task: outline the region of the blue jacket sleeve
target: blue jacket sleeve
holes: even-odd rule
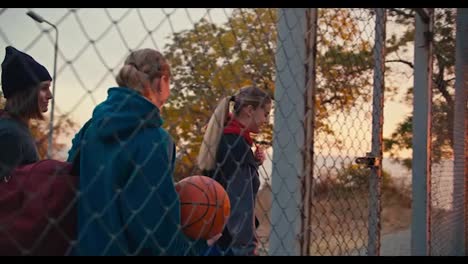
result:
[[[180,202],[174,186],[173,177],[175,158],[174,145],[168,135],[159,142],[149,140],[140,144],[132,159],[133,169],[131,175],[121,193],[122,218],[126,226],[128,239],[136,250],[140,252],[146,252],[152,255],[202,255],[207,249],[206,240],[192,241],[181,232],[180,207]]]
[[[72,140],[72,145],[68,153],[67,163],[68,162],[72,162],[74,159],[77,152],[81,147],[81,144],[84,134],[91,123],[91,119],[89,120],[88,120],[74,137]]]

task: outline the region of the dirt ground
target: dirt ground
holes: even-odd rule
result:
[[[356,191],[349,195],[345,195],[338,193],[325,193],[314,198],[312,206],[312,223],[310,228],[311,236],[311,255],[350,255],[366,246],[368,234],[368,193],[365,191]],[[404,192],[394,189],[386,189],[382,191],[381,236],[408,229],[411,223],[411,199],[405,196]],[[265,255],[269,255],[264,248],[268,248],[268,237],[272,227],[269,220],[269,214],[271,207],[272,196],[270,188],[267,187],[260,190],[257,199],[256,214],[261,224],[257,230],[257,234],[261,241],[260,252]]]

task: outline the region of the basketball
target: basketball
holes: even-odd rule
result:
[[[215,180],[209,177],[196,175],[185,178],[178,182],[175,186],[176,190],[179,195],[181,206],[181,222],[184,234],[193,239],[209,239],[221,233],[225,226],[230,213],[230,203],[229,198],[224,188]]]

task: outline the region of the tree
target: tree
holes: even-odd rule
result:
[[[455,27],[456,9],[446,9],[436,10],[435,14],[434,33],[434,61],[433,84],[432,136],[432,160],[437,163],[442,159],[450,157],[453,150],[454,92],[455,38]],[[392,157],[397,158],[399,153],[404,150],[408,150],[412,148],[412,115],[409,115],[398,125],[390,138],[384,140],[384,148]],[[399,22],[408,26],[404,35],[411,36],[404,41],[408,42],[412,41],[414,34],[414,11],[408,10],[402,11],[398,9],[396,15]],[[412,97],[413,87],[408,87],[405,101],[408,105],[412,105]],[[411,158],[407,158],[401,160],[406,167],[411,168]],[[399,60],[398,63],[403,63],[413,70],[413,65],[410,61]]]
[[[172,43],[166,46],[166,53],[171,65],[174,78],[171,100],[165,109],[166,125],[178,144],[179,161],[175,176],[179,178],[195,173],[194,162],[202,140],[203,130],[219,100],[224,96],[233,95],[242,85],[254,83],[274,94],[275,58],[277,34],[276,29],[277,14],[276,9],[236,9],[226,24],[217,25],[203,19],[196,23],[193,29],[175,33],[172,37]],[[317,80],[320,84],[317,93],[316,128],[319,133],[333,134],[334,132],[326,122],[326,118],[337,111],[349,111],[357,103],[369,99],[369,92],[370,83],[373,67],[371,43],[359,35],[359,27],[350,10],[346,9],[333,10],[320,9],[322,28],[328,29],[318,32],[320,40],[323,44],[317,53]],[[271,126],[261,134],[266,141],[271,141]]]
[[[202,20],[194,25],[194,29],[173,34],[173,43],[167,47],[167,56],[171,63],[174,80],[170,104],[164,110],[170,133],[174,136],[179,148],[182,160],[178,164],[176,175],[186,176],[193,172],[194,162],[203,137],[203,128],[206,124],[218,102],[222,97],[234,94],[239,87],[255,82],[273,94],[274,53],[276,34],[274,29],[276,13],[254,10],[258,13],[240,11],[235,13],[231,19],[224,25],[220,26]],[[185,117],[181,123],[181,116]],[[270,134],[265,135],[267,140]]]
[[[62,137],[67,137],[76,131],[77,124],[73,121],[67,117],[59,117],[54,126],[53,143],[52,141],[53,147],[52,158],[56,159],[63,158],[58,156],[56,152],[65,148],[68,145],[57,140]],[[48,139],[49,123],[49,119],[43,120],[32,120],[30,125],[30,129],[33,136],[36,140],[36,146],[37,146],[40,158],[43,159],[47,157],[47,152],[49,143]]]
[[[171,64],[174,78],[171,100],[165,109],[166,125],[177,142],[179,160],[176,175],[180,178],[196,173],[194,162],[203,136],[203,129],[220,99],[224,96],[232,95],[241,86],[254,83],[274,94],[276,73],[275,56],[277,41],[276,23],[278,16],[276,9],[236,9],[225,24],[217,25],[203,19],[196,23],[193,29],[174,33],[172,37],[172,42],[166,46],[166,54]],[[358,12],[348,9],[319,9],[318,45],[316,63],[317,71],[316,114],[316,133],[330,135],[335,133],[326,118],[338,112],[348,112],[354,107],[370,101],[373,68],[374,64],[372,54],[373,38],[366,35],[369,30],[363,32],[361,26],[374,28],[370,19],[373,15],[373,9],[363,9]],[[446,9],[436,14],[435,50],[436,58],[434,117],[434,158],[442,157],[450,151],[453,110],[452,95],[453,88],[454,14],[453,9]],[[405,54],[414,40],[414,9],[389,9],[388,17],[404,30],[403,34],[388,36],[386,43],[386,76],[394,76],[393,67],[396,62],[412,68],[411,60],[400,59],[400,54]],[[390,139],[385,139],[384,150],[396,158],[400,151],[411,147],[411,117],[407,117],[399,126]],[[401,88],[386,84],[386,99],[392,98]],[[267,141],[271,141],[271,126],[261,134]],[[404,88],[411,95],[412,87]],[[392,55],[397,55],[398,59],[390,59]]]

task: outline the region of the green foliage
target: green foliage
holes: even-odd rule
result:
[[[171,98],[165,110],[166,125],[177,143],[180,160],[176,172],[177,177],[181,178],[195,173],[195,161],[203,135],[203,130],[220,99],[233,94],[243,85],[255,83],[273,95],[276,75],[275,58],[277,43],[276,23],[278,19],[277,9],[235,9],[227,23],[218,25],[202,19],[195,24],[193,29],[177,32],[171,38],[172,42],[166,46],[166,54],[171,64],[174,78]],[[316,132],[331,135],[335,133],[327,119],[330,115],[340,112],[348,112],[355,106],[371,100],[373,60],[372,51],[373,39],[366,36],[360,27],[360,19],[372,16],[372,9],[365,9],[359,14],[350,9],[319,9],[318,41],[316,62],[317,70],[317,81],[315,121]],[[436,56],[434,102],[434,155],[437,160],[451,152],[451,129],[453,121],[453,105],[450,101],[453,93],[454,9],[445,9],[436,13],[435,32],[435,52]],[[411,9],[389,9],[389,20],[397,23],[403,30],[400,34],[387,36],[386,45],[386,56],[404,54],[408,53],[414,40],[414,18],[415,12]],[[411,116],[403,120],[389,139],[385,139],[385,151],[396,157],[403,151],[411,148],[412,132]],[[272,126],[270,126],[258,136],[267,141],[271,141]],[[387,86],[386,100],[398,88]],[[412,67],[412,62],[401,61],[403,67]],[[386,77],[392,74],[391,68],[386,65]],[[401,160],[407,165],[411,164],[411,160]],[[413,87],[404,88],[410,93]],[[410,95],[407,103],[412,103]]]
[[[177,143],[180,157],[175,177],[180,178],[196,173],[195,161],[203,135],[203,130],[220,99],[233,94],[243,85],[255,83],[273,95],[276,75],[275,62],[275,54],[277,46],[276,24],[278,15],[276,9],[236,9],[226,24],[216,25],[204,19],[196,23],[193,29],[175,33],[172,37],[172,43],[166,46],[166,54],[171,64],[174,78],[171,99],[164,113],[167,127]],[[318,133],[333,134],[334,132],[326,121],[327,117],[338,111],[349,111],[355,104],[369,99],[369,90],[373,65],[372,56],[372,45],[362,37],[350,10],[344,9],[335,10],[320,9],[322,28],[328,29],[319,33],[320,48],[317,52],[317,82],[318,82],[316,102],[316,125]],[[272,126],[270,125],[258,137],[266,141],[271,141]],[[333,21],[330,26],[327,21]]]
[[[337,176],[337,180],[338,184],[342,187],[354,189],[361,189],[363,188],[367,190],[369,187],[369,180],[371,176],[371,171],[369,168],[360,166],[355,164],[350,164],[345,166],[338,172]],[[392,183],[391,174],[384,170],[382,174],[382,187],[385,188],[390,187]]]
[[[435,14],[434,31],[434,49],[433,90],[432,131],[432,140],[431,153],[433,162],[438,162],[442,159],[451,157],[453,149],[453,123],[454,111],[453,106],[455,59],[455,9],[451,8],[445,9],[438,9]],[[410,158],[400,159],[399,154],[403,151],[412,149],[412,115],[409,115],[401,122],[397,126],[390,138],[384,139],[384,151],[388,152],[390,156],[402,162],[406,167],[411,168],[412,163]],[[414,21],[413,17],[407,17],[401,16],[396,20],[403,24],[409,25],[402,37],[398,41],[395,35],[391,37],[390,42],[393,45],[391,49],[397,51],[401,48],[401,44],[412,41],[414,37],[414,25],[407,22]],[[413,105],[413,87],[408,87],[406,91],[406,98],[405,100],[408,105]]]
[[[275,27],[276,13],[266,9],[250,9],[246,11],[237,10],[225,25],[219,26],[204,20],[197,22],[193,29],[175,33],[172,38],[173,42],[166,47],[167,57],[171,63],[174,78],[171,93],[171,99],[165,110],[165,120],[169,130],[178,144],[178,149],[181,159],[178,164],[176,175],[187,176],[194,173],[195,160],[203,137],[203,128],[206,124],[220,99],[233,94],[242,86],[254,83],[264,88],[272,95],[274,87],[274,57],[276,34]],[[271,140],[271,125],[263,136],[267,140]]]

